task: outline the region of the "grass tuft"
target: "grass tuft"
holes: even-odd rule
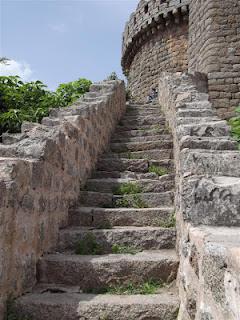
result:
[[[131,254],[133,255],[138,254],[136,253],[143,251],[134,247],[128,246],[122,246],[115,244],[112,246],[112,253],[117,254]]]
[[[96,229],[112,229],[112,226],[110,222],[108,221],[102,221],[104,222],[100,222],[96,227]]]
[[[148,281],[138,285],[130,282],[126,284],[120,285],[111,286],[107,289],[107,293],[111,294],[122,295],[135,295],[139,294],[144,295],[154,294],[158,291],[157,290],[163,287],[163,283],[152,280]]]
[[[124,183],[119,186],[118,187],[114,189],[113,193],[118,195],[133,194],[141,193],[142,192],[142,188],[135,183],[129,182],[128,183]]]
[[[174,213],[165,221],[160,221],[158,224],[159,227],[166,228],[172,228],[176,226],[176,218]]]
[[[116,200],[115,205],[115,207],[136,208],[146,208],[149,206],[144,202],[146,201],[142,200],[139,194],[134,194],[130,197],[123,196],[122,198]]]
[[[94,235],[90,233],[87,233],[82,240],[79,240],[76,245],[75,252],[75,254],[82,255],[99,255],[103,253],[103,249],[101,245],[98,244]]]
[[[154,280],[149,280],[141,284],[135,284],[131,282],[126,283],[121,285],[112,285],[108,287],[102,288],[91,289],[84,291],[84,293],[101,294],[123,295],[138,295],[136,294],[145,295],[156,294],[160,288],[164,287],[165,285],[163,282]]]
[[[231,127],[231,133],[233,137],[238,143],[238,148],[240,151],[240,105],[236,110],[237,116],[232,118],[229,120],[229,124]]]
[[[148,170],[150,174],[151,173],[154,173],[158,175],[158,176],[162,176],[168,174],[168,170],[165,168],[159,166],[151,165],[150,165]]]

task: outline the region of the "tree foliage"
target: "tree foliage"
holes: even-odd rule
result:
[[[22,121],[40,122],[42,118],[48,115],[51,108],[61,107],[65,107],[78,99],[82,95],[90,89],[91,81],[84,79],[79,79],[79,80],[64,84],[60,84],[55,92],[49,91],[46,86],[40,81],[29,82],[25,83],[17,76],[0,76],[0,133],[7,132],[20,132]]]

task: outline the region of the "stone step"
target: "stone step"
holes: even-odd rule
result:
[[[169,159],[157,161],[149,161],[145,159],[127,159],[105,158],[100,158],[97,164],[97,170],[104,171],[130,171],[142,173],[146,173],[149,172],[149,169],[152,164],[160,166],[169,170],[171,170],[172,169],[174,165],[173,160]]]
[[[159,294],[151,295],[115,295],[105,294],[101,295],[89,294],[81,294],[78,287],[70,288],[46,285],[39,288],[36,293],[26,295],[17,300],[14,311],[21,318],[40,320],[78,320],[82,319],[87,320],[150,320],[176,320],[178,315],[179,303],[176,289],[171,289],[163,288]]]
[[[166,134],[169,134],[169,129],[165,127],[156,127],[152,129],[140,129],[142,130],[134,129],[136,130],[131,129],[123,131],[121,130],[116,130],[113,136],[113,138],[118,138],[137,137],[150,136]]]
[[[154,116],[136,117],[133,118],[124,116],[121,120],[120,119],[119,125],[125,127],[129,127],[133,128],[137,126],[143,126],[160,125],[164,125],[166,121],[165,118],[166,117],[158,116]]]
[[[118,159],[122,158],[129,159],[144,159],[151,160],[149,159],[156,160],[163,160],[172,159],[173,157],[173,150],[171,149],[154,149],[152,150],[135,151],[129,152],[118,153],[116,152],[108,152],[102,155],[102,158],[113,158]]]
[[[159,110],[154,108],[148,109],[135,109],[137,108],[129,109],[131,108],[127,109],[125,114],[124,117],[131,116],[160,116],[164,116],[164,114]]]
[[[136,114],[132,114],[128,112],[124,114],[120,121],[121,123],[123,119],[124,120],[136,120],[138,121],[149,120],[147,121],[152,120],[155,122],[155,119],[158,118],[165,119],[165,116],[163,114],[155,112],[154,114],[145,114],[147,113],[142,114],[140,113]]]
[[[216,138],[212,137],[194,137],[186,136],[181,139],[180,144],[180,148],[182,149],[186,148],[193,149],[198,149],[219,150],[237,150],[238,146],[238,143],[230,138],[224,137],[220,137]]]
[[[101,248],[102,253],[111,253],[113,245],[132,247],[142,250],[148,250],[171,249],[175,247],[176,237],[176,232],[175,228],[147,227],[141,227],[126,226],[122,227],[115,227],[111,229],[94,229],[85,227],[73,227],[60,230],[57,251],[59,252],[63,252],[67,250],[71,251],[75,251],[80,241],[84,241],[90,234],[96,242]]]
[[[161,110],[161,108],[159,104],[155,103],[131,103],[127,105],[127,110],[137,109],[140,110],[150,109],[157,110],[155,109],[160,110]]]
[[[120,284],[123,285],[130,282],[136,285],[150,280],[155,281],[160,281],[164,283],[171,283],[176,278],[178,267],[178,261],[175,250],[158,250],[154,251],[145,251],[134,254],[125,254],[91,255],[48,254],[41,258],[38,264],[38,281],[42,283],[65,284],[63,285],[74,286],[78,285],[83,292],[89,292],[89,290],[99,290],[111,286]]]
[[[216,115],[216,111],[213,109],[208,109],[210,108],[204,109],[196,109],[182,108],[178,108],[177,113],[176,112],[177,117],[210,117]]]
[[[138,227],[147,226],[155,226],[157,227],[165,225],[167,221],[171,220],[174,213],[174,207],[147,208],[142,208],[138,209],[132,208],[111,208],[89,207],[76,207],[69,210],[69,224],[72,226],[87,226],[91,227],[100,228],[104,226],[140,226]]]
[[[117,190],[120,186],[128,184],[133,184],[140,188],[139,190],[143,193],[154,192],[162,192],[172,190],[174,189],[175,183],[171,175],[163,175],[158,180],[146,179],[137,180],[129,179],[116,179],[112,178],[100,179],[88,179],[85,186],[84,190],[90,191],[101,192],[108,192],[112,193],[117,194],[118,190]]]
[[[120,125],[116,126],[116,130],[114,131],[117,133],[132,130],[140,130],[144,131],[153,130],[158,130],[162,128],[164,128],[165,124],[165,120],[163,120],[157,124],[153,124],[145,125],[137,124],[133,125],[133,124]]]
[[[115,143],[117,142],[121,143],[126,142],[144,142],[153,141],[157,141],[162,140],[160,141],[167,140],[172,140],[172,136],[169,134],[164,134],[162,135],[145,136],[135,137],[122,137],[121,135],[115,136],[113,136],[112,140],[111,138],[111,142]]]
[[[96,179],[107,178],[114,178],[133,179],[137,180],[146,179],[159,179],[160,177],[155,173],[141,173],[129,171],[95,171],[92,176],[92,178]],[[174,177],[174,174],[170,173],[167,175],[170,175]]]
[[[173,205],[174,195],[173,191],[169,191],[156,193],[150,193],[128,194],[123,196],[121,195],[113,195],[112,193],[108,193],[88,191],[81,191],[79,199],[80,204],[84,206],[96,206],[108,208],[122,207],[143,208],[169,206]]]
[[[171,140],[167,140],[166,139],[157,141],[137,142],[133,142],[115,143],[111,143],[110,146],[110,150],[113,152],[119,152],[117,153],[132,151],[140,151],[158,149],[172,149],[173,147],[173,142],[171,138]]]

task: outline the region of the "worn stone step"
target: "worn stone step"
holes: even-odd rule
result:
[[[155,123],[155,119],[158,118],[165,119],[165,116],[159,112],[154,112],[154,114],[149,114],[143,113],[145,114],[140,113],[136,114],[132,114],[128,112],[126,112],[121,119],[120,122],[127,120],[135,120],[139,121],[148,120],[146,121],[153,120]]]
[[[171,170],[172,169],[174,165],[173,160],[169,159],[161,160],[160,161],[141,159],[128,159],[122,158],[124,159],[108,158],[100,158],[97,164],[97,170],[106,171],[130,171],[142,173],[146,173],[149,172],[149,168],[152,164],[160,166],[169,170]]]
[[[135,124],[131,123],[127,123],[123,125],[120,125],[116,126],[116,128],[115,132],[118,132],[116,133],[132,130],[140,130],[144,131],[151,130],[158,130],[164,127],[166,123],[165,119],[164,119],[157,121],[157,124],[151,124],[145,125],[137,123]]]
[[[163,140],[156,141],[138,142],[133,142],[115,143],[111,143],[110,146],[110,150],[113,152],[118,152],[139,151],[149,150],[158,149],[169,149],[173,148],[173,142],[171,138],[171,140],[167,140],[165,139]]]
[[[202,175],[219,176],[240,177],[240,151],[232,151],[228,150],[222,151],[217,150],[183,149],[181,152],[180,164],[182,172],[191,172],[192,175]]]
[[[97,168],[98,170],[109,171],[132,171],[145,173],[148,171],[149,165],[147,160],[143,159],[116,159],[108,158],[102,159],[100,158],[97,164]]]
[[[183,118],[177,117],[176,122],[177,126],[184,125],[185,125],[192,124],[190,125],[196,124],[198,125],[202,123],[204,124],[208,122],[217,122],[219,121],[219,117],[217,116],[208,117],[204,117],[198,116],[200,117],[181,117]]]
[[[154,116],[135,117],[126,117],[126,116],[121,119],[119,123],[120,126],[129,127],[141,126],[152,125],[162,125],[166,123],[165,117],[161,116],[156,116],[156,115]]]
[[[121,196],[111,194],[113,193],[108,193],[88,191],[81,191],[79,199],[80,204],[86,206],[98,206],[107,208],[114,207],[140,207],[138,208],[145,207],[155,207],[168,206],[173,204],[174,194],[172,191],[161,192],[157,193],[146,193],[132,194]]]
[[[99,320],[151,320],[176,320],[178,315],[179,303],[176,289],[171,289],[163,288],[159,294],[151,295],[115,295],[105,294],[101,295],[89,294],[81,294],[78,287],[66,287],[53,285],[40,286],[35,293],[26,295],[17,300],[14,311],[21,318],[40,320]]]
[[[44,283],[51,283],[68,285],[73,286],[78,285],[83,292],[96,289],[103,289],[113,285],[130,283],[140,284],[149,280],[158,281],[165,283],[169,283],[176,279],[178,267],[178,261],[175,250],[167,250],[145,251],[134,254],[112,254],[96,256],[90,255],[48,254],[39,260],[38,267],[38,281]]]
[[[156,173],[152,173],[146,172],[148,173],[143,173],[128,171],[95,171],[92,176],[92,178],[98,179],[101,178],[119,178],[128,179],[128,178],[137,180],[144,179],[159,179],[159,177]],[[174,174],[170,173],[168,174],[171,175],[174,177]]]
[[[230,138],[224,137],[213,138],[215,137],[196,137],[186,136],[181,139],[180,144],[180,148],[182,149],[186,148],[193,149],[199,149],[220,150],[237,150],[238,146],[238,142]]]
[[[177,113],[176,112],[177,117],[210,117],[216,115],[216,111],[215,110],[211,108],[211,109],[208,108],[204,109],[200,109],[192,108],[194,109],[184,108],[178,108]]]
[[[121,130],[116,130],[113,136],[113,138],[118,138],[118,137],[122,138],[133,137],[152,136],[156,135],[169,134],[169,129],[165,127],[156,127],[152,129],[139,129],[141,130],[135,129],[131,129],[123,131]]]
[[[161,109],[160,105],[156,103],[146,104],[148,103],[131,103],[127,105],[127,110],[135,108],[138,109]]]
[[[142,227],[125,226],[123,227],[115,227],[111,229],[97,229],[78,227],[73,227],[61,230],[59,234],[59,238],[58,242],[57,251],[62,252],[68,250],[75,251],[80,240],[84,240],[88,234],[92,234],[97,243],[101,246],[103,253],[112,253],[112,246],[115,245],[131,247],[137,248],[143,250],[147,250],[170,249],[175,247],[176,237],[176,232],[175,228],[147,227],[148,226]]]
[[[153,141],[157,141],[162,140],[160,141],[167,140],[172,140],[172,136],[169,134],[165,134],[161,135],[146,136],[134,137],[123,137],[120,135],[115,136],[115,135],[112,137],[111,142],[116,143],[116,142],[120,143],[127,142],[144,142]]]
[[[161,160],[172,159],[173,157],[173,150],[171,149],[153,149],[153,150],[133,151],[120,153],[114,152],[108,152],[102,155],[102,158],[114,158],[121,159],[119,158],[132,159],[144,159],[151,160],[149,159],[156,160]]]
[[[154,108],[152,109],[143,109],[139,110],[135,108],[136,109],[132,109],[128,108],[125,113],[124,117],[131,116],[164,116],[161,110],[159,108],[159,110]]]
[[[116,179],[112,178],[100,179],[88,179],[85,186],[84,190],[91,191],[100,192],[104,192],[117,193],[117,188],[123,185],[124,184],[128,184],[130,183],[135,185],[140,188],[140,191],[144,193],[151,192],[162,192],[172,190],[174,189],[175,182],[172,177],[171,175],[166,175],[159,177],[159,179],[158,180],[146,179],[137,180],[129,179]]]
[[[91,227],[100,228],[104,226],[145,226],[157,226],[157,227],[165,225],[167,221],[171,220],[174,213],[174,207],[144,208],[137,209],[133,208],[111,208],[89,207],[76,207],[69,210],[69,224],[73,226],[87,226]]]

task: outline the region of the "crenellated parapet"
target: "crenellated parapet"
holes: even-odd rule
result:
[[[136,10],[131,16],[125,27],[125,30],[123,35],[122,56],[122,66],[125,74],[128,74],[132,60],[141,47],[158,33],[164,33],[165,30],[173,25],[178,25],[188,20],[190,0],[141,0]]]

